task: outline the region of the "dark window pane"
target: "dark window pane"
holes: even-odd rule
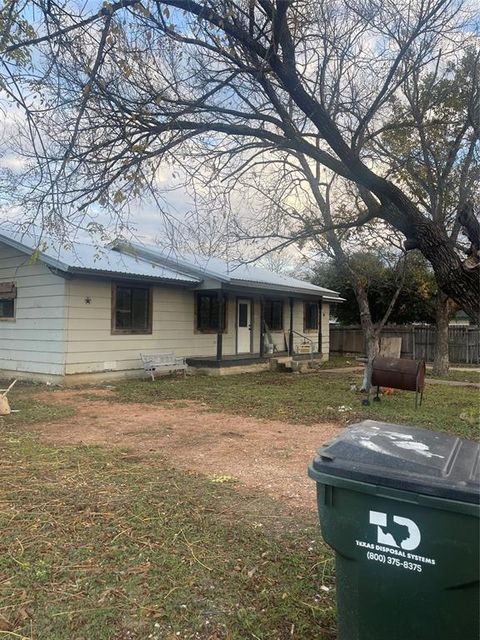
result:
[[[116,292],[116,329],[121,330],[127,330],[131,328],[131,293],[130,288],[118,286]]]
[[[0,318],[14,318],[15,314],[14,299],[8,298],[10,299],[0,299]]]
[[[315,303],[305,303],[305,330],[314,330],[318,329],[318,305]]]
[[[283,328],[283,303],[280,301],[274,301],[273,305],[272,314],[272,322],[273,328],[279,330]]]
[[[119,331],[134,332],[148,332],[149,328],[150,307],[149,300],[149,289],[137,287],[117,286],[115,298],[116,302],[115,315],[115,329]]]
[[[211,314],[209,323],[211,328],[217,330],[219,329],[220,320],[219,317],[219,302],[217,297],[211,298]]]
[[[146,289],[132,289],[131,292],[132,307],[131,305],[132,313],[131,328],[135,331],[146,331],[148,328],[148,315],[149,311],[148,307],[149,297],[149,291]]]
[[[266,300],[264,308],[264,315],[265,321],[267,325],[270,330],[283,330],[283,301],[279,300]]]
[[[197,312],[198,322],[197,320],[198,329],[202,330],[206,330],[209,328],[211,315],[211,301],[210,297],[205,295],[201,295],[198,299],[198,307]]]
[[[268,328],[271,329],[272,308],[272,304],[271,301],[267,300],[264,304],[264,320]]]
[[[226,299],[224,298],[220,301],[219,301],[216,293],[203,293],[197,295],[197,329],[200,331],[209,331],[213,332],[218,331],[220,323],[220,313],[222,314],[223,330],[225,329],[226,323]]]
[[[248,325],[248,304],[244,303],[239,303],[238,312],[238,326],[241,327],[247,327]]]

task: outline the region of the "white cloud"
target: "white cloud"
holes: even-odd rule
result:
[[[27,163],[27,159],[12,153],[0,157],[0,169],[9,170],[16,172],[23,171],[26,167]]]

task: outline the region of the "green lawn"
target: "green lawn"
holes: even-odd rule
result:
[[[186,379],[164,378],[156,381],[144,380],[127,381],[115,385],[115,399],[126,402],[132,401],[153,403],[168,400],[194,400],[205,404],[213,410],[298,423],[310,424],[323,421],[334,421],[344,424],[365,419],[373,419],[417,425],[471,438],[478,437],[478,419],[480,392],[478,388],[458,386],[427,385],[422,406],[415,410],[414,393],[398,391],[367,407],[362,406],[363,394],[350,391],[350,385],[361,382],[361,374],[354,371],[346,373],[296,374],[267,372],[256,374],[216,377],[195,376]]]
[[[286,512],[282,505],[261,495],[245,492],[231,482],[217,483],[206,477],[175,471],[159,458],[142,458],[92,447],[57,448],[44,446],[3,427],[1,436],[0,495],[0,637],[58,640],[232,639],[335,638],[332,554],[321,544],[315,514]]]

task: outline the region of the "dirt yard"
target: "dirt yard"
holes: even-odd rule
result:
[[[247,487],[261,490],[274,497],[282,499],[287,506],[315,509],[314,484],[307,476],[307,467],[318,446],[335,436],[342,426],[326,423],[308,426],[211,412],[205,405],[187,401],[171,401],[156,405],[115,402],[108,390],[64,390],[40,393],[35,397],[45,402],[67,404],[75,408],[76,414],[65,420],[35,424],[34,429],[46,443],[63,445],[68,444],[104,445],[125,448],[130,456],[143,456],[158,453],[174,467],[214,476],[219,481],[233,478]]]

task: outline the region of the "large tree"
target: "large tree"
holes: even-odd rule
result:
[[[467,263],[449,240],[447,233],[422,211],[409,192],[390,179],[372,143],[380,135],[393,98],[407,77],[426,73],[440,51],[451,55],[474,27],[467,0],[300,0],[295,2],[286,0],[131,0],[73,5],[70,1],[41,0],[18,2],[8,1],[1,12],[4,31],[2,39],[3,93],[21,108],[26,117],[24,154],[32,153],[33,161],[14,186],[47,222],[77,219],[97,203],[118,212],[124,202],[148,189],[155,196],[159,166],[170,161],[182,166],[187,174],[194,163],[210,157],[239,158],[250,165],[260,156],[300,154],[310,162],[321,164],[357,187],[365,206],[355,225],[377,218],[404,234],[407,249],[418,248],[432,264],[440,288],[473,317],[479,316],[480,284],[478,275],[479,227],[476,216],[461,214],[473,244]],[[470,110],[465,125],[478,136],[478,109]]]
[[[460,229],[458,210],[465,210],[469,198],[480,197],[480,147],[477,130],[469,125],[469,114],[479,110],[478,89],[480,82],[480,53],[473,49],[467,49],[464,56],[445,65],[435,64],[430,72],[422,76],[416,73],[406,78],[402,86],[402,99],[392,98],[392,118],[385,124],[382,138],[376,141],[396,180],[407,190],[417,206],[440,228],[444,229],[453,247],[459,242]],[[436,343],[434,365],[434,374],[445,375],[448,371],[449,357],[448,331],[450,310],[447,296],[439,290],[436,305]]]

